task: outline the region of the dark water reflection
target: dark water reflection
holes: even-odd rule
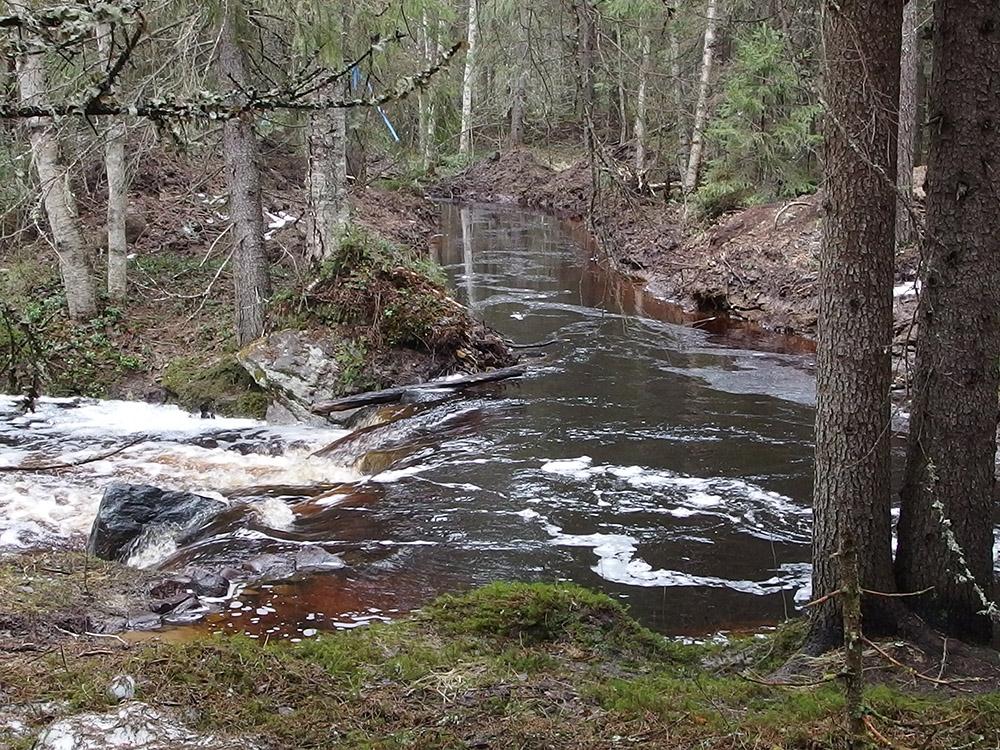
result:
[[[623,599],[642,622],[667,634],[694,634],[774,623],[794,612],[794,597],[808,577],[813,383],[809,345],[686,315],[593,261],[573,230],[548,217],[498,209],[443,206],[439,255],[463,301],[498,330],[520,344],[552,340],[525,379],[406,409],[406,420],[343,437],[328,453],[339,457],[372,450],[360,467],[369,477],[326,495],[286,498],[295,520],[281,529],[236,523],[179,552],[176,562],[217,563],[316,544],[339,556],[346,566],[309,579],[246,590],[206,623],[210,630],[244,631],[263,638],[306,638],[318,630],[386,617],[417,607],[439,594],[498,580],[574,581]]]

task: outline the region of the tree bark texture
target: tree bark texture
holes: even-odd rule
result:
[[[461,129],[459,149],[460,156],[468,156],[472,153],[473,103],[474,86],[476,75],[476,60],[478,29],[478,21],[477,0],[469,0],[467,34],[467,46],[462,91]]]
[[[907,206],[912,203],[915,137],[917,127],[917,79],[920,50],[917,32],[919,0],[907,0],[903,14],[900,84],[897,186],[901,197],[897,208],[896,227],[896,248],[904,247],[913,240],[913,222]]]
[[[584,132],[584,148],[589,153],[592,147],[591,132],[595,103],[595,81],[594,60],[596,49],[596,32],[595,9],[590,0],[578,0],[576,6],[578,21],[578,53],[580,90],[579,103],[579,112]]]
[[[38,176],[46,215],[51,231],[70,316],[76,320],[88,319],[96,315],[96,291],[90,259],[78,218],[75,198],[70,188],[68,170],[60,158],[57,132],[52,119],[37,117],[26,121],[34,166]],[[22,102],[26,105],[43,106],[47,105],[47,80],[43,55],[28,54],[18,58],[16,71]]]
[[[334,256],[338,250],[341,237],[350,220],[350,209],[348,193],[347,116],[345,109],[334,109],[312,114],[309,119],[308,132],[308,164],[307,181],[308,215],[306,244],[308,257],[312,260],[322,261]]]
[[[718,12],[718,0],[708,0],[706,15],[706,26],[701,67],[699,77],[698,97],[694,117],[687,167],[683,181],[683,189],[686,194],[692,192],[697,185],[703,148],[703,138],[708,112],[708,101],[711,83]]]
[[[527,102],[527,84],[529,72],[530,50],[530,13],[527,7],[520,5],[517,14],[521,42],[519,52],[519,59],[515,67],[511,99],[509,143],[513,146],[522,145],[524,138],[524,127]]]
[[[675,131],[677,135],[677,162],[676,166],[678,179],[682,181],[688,161],[688,139],[685,112],[685,104],[681,76],[680,45],[675,21],[671,21],[669,25],[669,39],[671,63],[670,67],[671,85],[674,101]]]
[[[635,158],[635,169],[637,178],[642,180],[645,169],[646,110],[647,90],[647,82],[651,51],[651,36],[647,33],[643,33],[641,44],[641,58],[638,89],[636,99],[636,108],[634,130],[634,135],[636,143]]]
[[[827,105],[825,128],[825,214],[820,261],[820,303],[818,327],[813,554],[813,594],[816,599],[838,589],[843,578],[836,553],[846,537],[856,544],[861,588],[885,592],[893,591],[890,524],[890,356],[894,254],[896,144],[902,0],[873,3],[862,0],[829,0],[824,7],[824,95]],[[818,650],[840,644],[843,636],[842,602],[834,596],[812,610],[810,648]],[[886,599],[866,596],[863,605],[866,629],[875,632],[892,629],[893,623],[882,609]]]
[[[107,219],[107,291],[110,298],[116,300],[125,299],[127,291],[127,254],[126,221],[128,203],[126,161],[126,126],[124,120],[111,118],[105,131],[105,167],[108,186]],[[109,65],[113,62],[112,39],[112,26],[103,22],[97,26],[97,41],[102,60]]]
[[[933,585],[933,592],[907,602],[930,623],[961,639],[988,641],[991,629],[981,596],[993,596],[993,524],[998,393],[1000,386],[1000,7],[995,0],[939,0],[935,3],[933,65],[929,101],[930,128],[925,240],[913,404],[899,524],[897,575],[901,590],[917,591]],[[982,592],[977,594],[972,581],[959,580],[970,574]],[[944,529],[942,515],[951,526]]]
[[[243,346],[261,337],[264,331],[265,304],[270,293],[270,282],[264,240],[259,151],[252,115],[245,114],[226,121],[223,127],[223,141],[229,199],[229,209],[234,233],[233,266],[235,298],[235,328],[237,343]],[[230,4],[226,9],[218,42],[217,63],[220,80],[233,82],[239,88],[247,87],[248,77],[245,69],[244,52],[238,40],[236,8]]]

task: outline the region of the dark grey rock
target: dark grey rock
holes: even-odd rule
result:
[[[116,483],[106,489],[93,525],[87,551],[101,559],[126,561],[133,550],[134,544],[139,537],[152,538],[157,533],[171,534],[178,544],[183,544],[192,534],[225,508],[225,504],[218,500],[189,493],[164,490],[152,486]]]

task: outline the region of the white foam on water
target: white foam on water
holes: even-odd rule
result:
[[[128,440],[140,440],[117,454],[58,472],[0,472],[0,550],[39,546],[53,540],[79,537],[88,533],[105,488],[114,481],[150,484],[166,489],[183,490],[221,499],[225,493],[247,486],[331,484],[358,481],[358,472],[326,458],[311,456],[312,451],[346,434],[344,430],[301,425],[275,426],[253,419],[204,419],[171,405],[157,405],[138,402],[40,398],[35,414],[18,415],[19,398],[0,395],[0,434],[18,447],[0,452],[0,465],[12,466],[78,462],[124,445]],[[239,433],[241,442],[285,446],[281,454],[228,451],[223,441],[216,448],[179,442],[203,437],[210,446],[213,433]],[[292,510],[279,500],[264,501],[252,505],[264,524],[276,528],[287,528],[295,520]],[[136,564],[150,564],[144,552]]]
[[[551,537],[550,543],[557,546],[590,547],[599,559],[592,570],[607,581],[624,585],[643,587],[696,587],[725,588],[761,597],[785,590],[799,589],[809,577],[809,566],[804,564],[785,564],[778,568],[775,575],[763,581],[732,580],[713,576],[701,576],[677,570],[654,569],[651,565],[636,556],[639,541],[630,535],[597,533],[583,535],[563,533],[560,527],[548,525],[547,530]]]

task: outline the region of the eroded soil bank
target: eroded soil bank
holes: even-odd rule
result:
[[[613,162],[598,166],[598,192],[593,193],[594,171],[587,159],[560,162],[525,148],[500,152],[437,184],[434,193],[444,198],[510,204],[541,209],[569,219],[586,219],[607,258],[623,271],[643,280],[652,292],[704,315],[726,314],[778,332],[812,336],[816,333],[818,306],[818,256],[821,234],[822,196],[818,194],[778,203],[757,205],[725,214],[715,221],[701,221],[681,203],[636,194],[625,189]],[[897,256],[895,303],[896,357],[900,357],[912,341],[915,304],[916,251],[910,247]],[[923,196],[917,179],[918,200]]]

